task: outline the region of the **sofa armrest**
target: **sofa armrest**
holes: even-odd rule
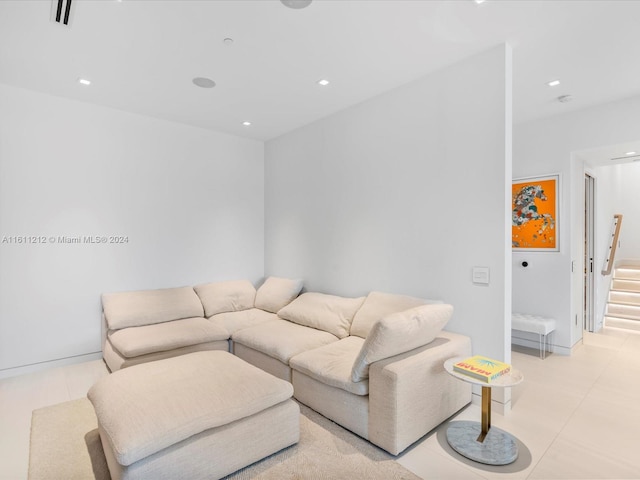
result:
[[[471,342],[469,337],[449,332],[441,331],[433,342],[420,348],[373,363],[370,367],[369,378],[369,440],[394,455],[398,454],[466,405],[471,402],[471,385],[449,375],[444,369],[444,361],[452,357],[471,355]]]

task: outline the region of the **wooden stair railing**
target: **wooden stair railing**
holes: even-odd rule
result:
[[[602,275],[609,275],[611,272],[613,267],[616,249],[617,248],[620,231],[622,220],[623,214],[615,214],[613,217],[613,222],[612,224],[610,242],[607,257],[606,257],[602,271]]]

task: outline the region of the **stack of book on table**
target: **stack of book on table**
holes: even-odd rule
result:
[[[458,362],[453,365],[453,371],[466,375],[475,379],[486,383],[490,383],[503,375],[508,374],[511,370],[511,365],[479,355],[477,355]]]

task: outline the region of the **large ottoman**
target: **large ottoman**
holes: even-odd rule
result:
[[[291,398],[294,390],[290,384],[263,371],[226,352],[220,351],[206,351],[148,363],[120,370],[100,380],[87,393],[95,409],[102,443],[112,479],[124,480],[143,479],[213,479],[220,478],[299,441],[299,407]]]

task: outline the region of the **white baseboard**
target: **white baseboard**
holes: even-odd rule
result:
[[[85,354],[69,357],[42,362],[0,370],[0,379],[8,378],[50,369],[70,365],[101,359],[102,357],[102,352],[93,352]]]
[[[538,339],[532,340],[525,338],[512,336],[511,340],[513,345],[517,345],[537,350],[539,352],[540,348],[540,344]],[[552,344],[547,346],[547,350],[551,350],[552,353],[560,355],[570,356],[572,352],[572,348]]]

